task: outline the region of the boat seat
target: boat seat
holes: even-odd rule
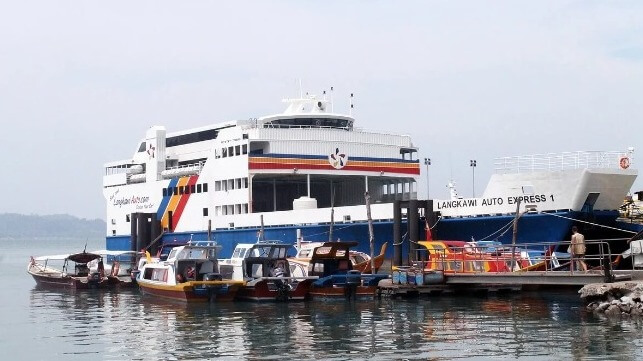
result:
[[[211,261],[204,261],[200,266],[199,270],[199,274],[204,274],[213,273],[214,271],[214,263]]]
[[[338,271],[347,271],[349,270],[348,261],[349,260],[340,260],[338,264]]]

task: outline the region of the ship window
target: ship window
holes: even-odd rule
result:
[[[208,216],[208,208],[203,208],[203,216],[206,217]]]
[[[116,235],[116,230],[112,230],[112,235],[116,236],[114,235]]]
[[[236,185],[236,189],[241,189],[241,178],[237,178],[235,179]]]
[[[227,213],[231,215],[234,214],[234,209],[233,205],[228,205],[226,206],[227,210]]]
[[[248,212],[248,204],[246,203],[245,202],[242,206],[242,213],[247,214]]]
[[[208,192],[208,183],[203,183],[203,190],[204,194],[206,192]]]
[[[173,187],[173,193],[174,195],[178,195],[178,189],[177,187]]]
[[[184,187],[182,186],[177,187],[179,188],[179,193],[181,196],[184,192]]]
[[[144,142],[142,142],[139,147],[138,152],[144,152],[146,149],[146,143]]]
[[[218,130],[214,129],[211,129],[198,132],[171,137],[166,139],[166,147],[170,147],[188,144],[209,140],[215,139],[217,136]]]
[[[236,204],[235,207],[235,214],[241,214],[241,204]]]
[[[186,185],[184,189],[184,193],[186,194],[190,194],[190,185]]]
[[[244,155],[248,153],[248,148],[247,144],[243,144],[242,147],[242,154],[244,154]]]
[[[130,214],[126,214],[126,222],[130,222]]]
[[[227,179],[228,187],[226,187],[230,190],[234,190],[235,189],[234,186],[234,181],[233,179],[229,179],[228,181]]]
[[[246,177],[247,178],[243,178],[243,188],[248,188],[248,178]]]
[[[221,206],[216,206],[215,209],[215,216],[217,216],[221,215]]]
[[[221,191],[221,181],[215,181],[215,191]]]
[[[227,148],[222,148],[222,152],[221,153],[223,158],[227,157]]]
[[[240,145],[236,145],[238,146],[235,146],[235,155],[241,155],[241,149]]]
[[[165,197],[167,196],[167,188],[163,188],[162,192],[162,196]]]
[[[228,149],[228,154],[230,157],[234,156],[234,151],[233,146],[229,146]]]
[[[233,253],[232,258],[239,258],[239,254],[241,250],[240,248],[236,248]]]
[[[202,188],[201,184],[197,184],[196,187],[197,193],[201,193],[202,189]]]

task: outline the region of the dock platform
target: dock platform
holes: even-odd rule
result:
[[[378,285],[378,296],[383,297],[395,298],[400,297],[417,297],[421,295],[431,296],[444,294],[465,292],[469,293],[492,292],[516,292],[525,289],[532,289],[542,287],[575,287],[580,288],[588,284],[606,282],[606,277],[603,271],[576,272],[562,271],[532,271],[530,272],[499,272],[469,273],[444,274],[444,281],[440,283],[419,285],[413,284],[395,284],[392,279],[382,280]],[[614,276],[614,281],[631,280],[631,274],[622,273]]]

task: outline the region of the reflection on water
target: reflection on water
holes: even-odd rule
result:
[[[581,359],[594,358],[634,360],[643,358],[640,322],[629,320],[612,321],[586,314],[576,293],[535,293],[507,295],[437,297],[419,300],[387,300],[351,303],[339,301],[266,304],[244,303],[189,305],[156,301],[133,290],[117,292],[96,290],[79,292],[39,290],[24,270],[30,252],[13,249],[15,254],[27,253],[21,260],[3,258],[1,267],[11,270],[1,277],[0,282],[16,292],[2,295],[2,324],[0,328],[0,349],[8,351],[3,360],[24,356],[31,359],[85,359],[95,356],[104,359],[200,359],[208,358],[251,359],[313,358],[318,359],[419,359],[488,358]]]

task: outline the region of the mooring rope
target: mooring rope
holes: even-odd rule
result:
[[[608,226],[590,222],[568,217],[563,216],[551,213],[541,213],[539,214],[543,214],[557,217],[587,224],[591,225],[619,231],[633,234],[637,234],[637,232],[622,229]]]

